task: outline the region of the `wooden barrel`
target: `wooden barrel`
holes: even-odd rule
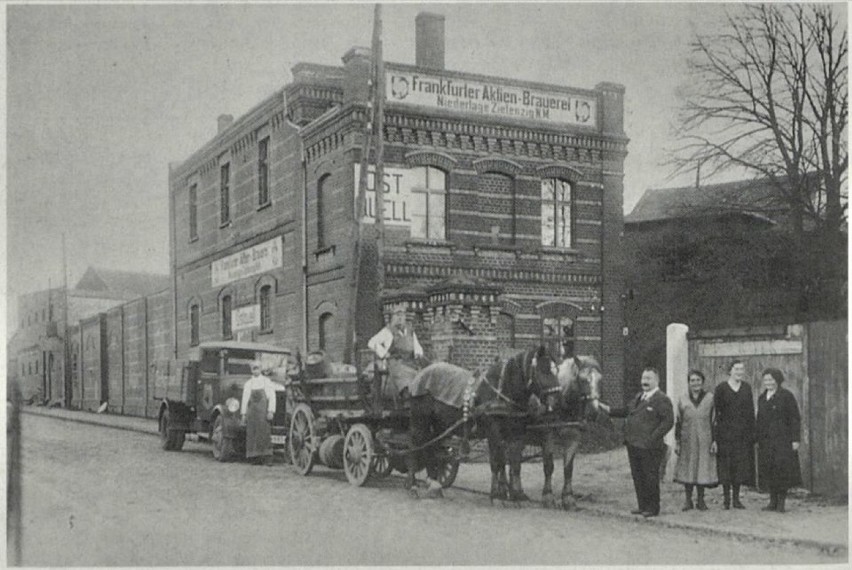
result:
[[[332,376],[332,368],[326,357],[325,352],[321,350],[310,352],[305,359],[305,371],[307,379],[326,378]]]
[[[334,434],[323,440],[319,449],[318,454],[320,462],[328,467],[339,469],[343,467],[343,459],[344,437],[338,434]]]

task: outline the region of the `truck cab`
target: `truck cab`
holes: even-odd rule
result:
[[[187,434],[193,434],[212,443],[214,458],[221,461],[233,460],[245,452],[245,429],[241,424],[240,410],[243,386],[251,376],[250,363],[255,360],[260,361],[263,371],[276,385],[276,411],[272,423],[272,442],[275,447],[285,447],[289,423],[289,412],[287,390],[292,375],[299,375],[299,361],[289,349],[266,344],[231,341],[204,342],[192,348],[186,360],[170,363],[167,369],[174,371],[159,382],[155,397],[159,402],[159,428],[163,450],[174,451],[182,449]]]

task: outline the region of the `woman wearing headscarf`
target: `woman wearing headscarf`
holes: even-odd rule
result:
[[[729,367],[729,379],[716,387],[714,395],[715,420],[714,427],[714,440],[710,451],[717,454],[717,470],[719,481],[723,487],[724,509],[744,509],[739,496],[741,485],[754,485],[754,468],[755,414],[751,387],[745,380],[745,364],[739,360],[734,360]]]
[[[800,438],[800,414],[794,395],[788,390],[781,387],[785,380],[783,373],[775,368],[768,368],[763,371],[763,391],[758,399],[757,422],[758,464],[761,481],[770,490],[770,502],[763,510],[785,513],[785,504],[788,489],[802,484],[798,453]]]
[[[693,369],[688,373],[688,398],[680,400],[678,404],[678,420],[676,426],[676,452],[678,457],[675,471],[674,480],[684,485],[686,497],[683,511],[694,509],[707,510],[704,493],[706,488],[718,485],[716,458],[711,452],[711,446],[713,439],[713,394],[704,390],[705,376],[701,371]],[[693,504],[692,489],[696,487],[697,501]]]

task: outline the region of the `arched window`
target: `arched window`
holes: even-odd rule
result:
[[[330,245],[328,233],[330,229],[329,219],[327,219],[332,201],[329,195],[331,190],[330,182],[331,178],[331,174],[325,174],[319,180],[317,184],[317,248],[322,249]]]
[[[544,178],[541,183],[541,213],[542,227],[541,242],[543,246],[563,247],[568,248],[573,246],[573,194],[571,184],[564,180],[556,178]]]
[[[271,307],[271,285],[265,285],[260,288],[259,294],[260,316],[260,326],[261,332],[268,332],[272,330]]]
[[[200,313],[198,304],[193,304],[190,308],[190,345],[195,346],[199,344],[199,337]]]
[[[446,238],[446,210],[447,188],[447,176],[445,172],[431,166],[422,166],[411,169],[411,173],[413,184],[411,188],[411,237],[442,240]]]
[[[328,347],[328,341],[333,325],[333,317],[332,313],[327,312],[320,315],[318,331],[319,335],[318,341],[319,341],[319,350],[326,350]]]
[[[222,333],[224,339],[230,339],[232,336],[232,299],[230,295],[225,295],[221,301],[221,311]]]
[[[572,356],[575,354],[575,334],[574,329],[575,321],[572,317],[566,316],[542,317],[542,344],[546,345],[553,355]]]

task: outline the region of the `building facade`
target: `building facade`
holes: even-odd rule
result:
[[[18,327],[7,342],[7,369],[9,377],[18,379],[24,399],[50,402],[67,401],[65,368],[72,365],[70,355],[66,365],[66,330],[73,328],[78,322],[117,308],[133,299],[137,299],[167,288],[169,283],[168,276],[153,274],[111,270],[89,267],[73,288],[58,287],[20,295],[17,300]],[[69,348],[74,346],[75,337],[73,332],[69,337]]]
[[[235,122],[223,115],[218,135],[187,160],[170,168],[171,249],[174,283],[174,352],[178,357],[196,342],[233,337],[327,352],[332,359],[352,361],[382,323],[382,308],[403,304],[431,356],[472,367],[482,365],[504,350],[543,342],[574,354],[592,354],[602,359],[609,398],[620,399],[623,358],[621,254],[623,171],[627,140],[623,130],[623,86],[606,82],[586,90],[444,70],[444,17],[422,13],[417,18],[416,65],[385,63],[384,145],[382,248],[377,247],[375,157],[370,152],[362,238],[358,240],[356,208],[367,124],[371,119],[370,50],[355,47],[343,55],[341,67],[301,63],[292,68],[293,80]],[[385,286],[379,290],[377,274],[380,262]]]

